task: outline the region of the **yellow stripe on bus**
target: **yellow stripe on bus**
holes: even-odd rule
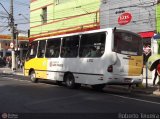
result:
[[[25,69],[29,69],[27,70],[29,71],[25,70],[25,74],[27,77],[27,73],[28,74],[30,69],[33,67],[33,71],[34,70],[36,74],[36,78],[42,78],[47,79],[47,69],[48,59],[46,58],[34,58],[32,59],[31,59],[28,61],[27,62],[25,65]]]
[[[129,66],[128,75],[131,76],[138,76],[142,73],[143,61],[143,56],[131,56],[130,60],[129,61]]]

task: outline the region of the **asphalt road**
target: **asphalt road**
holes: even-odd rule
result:
[[[88,87],[83,87],[77,90],[68,89],[64,86],[60,86],[56,85],[51,82],[47,83],[43,81],[39,83],[32,83],[28,81],[26,77],[21,76],[7,75],[1,75],[0,80],[0,113],[20,114],[18,115],[24,114],[29,114],[34,113],[33,114],[41,115],[41,117],[45,116],[49,114],[53,116],[52,114],[65,114],[64,118],[67,118],[66,114],[70,114],[74,115],[75,114],[80,115],[80,118],[88,116],[93,119],[93,117],[101,117],[101,115],[107,119],[106,116],[112,116],[115,118],[122,118],[125,116],[133,116],[137,117],[153,116],[157,118],[160,117],[160,98],[148,95],[144,95],[127,92],[122,92],[109,90],[105,90],[102,92],[97,92]],[[14,114],[10,116],[15,116]]]

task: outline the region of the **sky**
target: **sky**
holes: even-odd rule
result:
[[[29,18],[30,6],[29,8],[30,4],[30,0],[13,0],[14,3],[13,8],[14,8],[13,12],[14,16],[14,21],[16,25],[17,23],[17,29],[18,29],[20,34],[27,34],[27,32],[29,29]],[[4,7],[4,8],[3,8],[0,4],[0,34],[10,34],[9,28],[10,29],[8,26],[9,25],[8,22],[8,15],[9,12],[10,13],[10,0],[0,0],[0,2]],[[7,13],[4,9],[5,7],[6,11],[7,9],[8,13]]]

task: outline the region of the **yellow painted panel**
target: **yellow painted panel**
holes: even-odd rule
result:
[[[31,69],[34,69],[36,73],[36,77],[39,78],[45,78],[43,79],[47,78],[47,65],[48,61],[47,58],[34,58],[32,59],[31,59],[25,62],[25,67],[26,70],[27,69],[26,71],[25,69],[25,76],[26,75],[27,77],[27,73],[29,73],[30,68]],[[27,72],[27,71],[28,70],[29,71]]]
[[[143,63],[143,56],[131,56],[131,58],[129,60],[129,68],[128,75],[131,76],[137,76],[141,74],[142,73]]]
[[[46,76],[47,72],[46,70],[44,71],[36,71],[36,77],[38,78],[47,79],[47,74]]]

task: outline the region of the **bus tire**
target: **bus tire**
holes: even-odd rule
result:
[[[105,84],[98,84],[96,85],[92,85],[92,88],[97,91],[102,91],[105,86]]]
[[[58,86],[62,86],[62,81],[56,81],[56,83]]]
[[[37,83],[38,81],[38,79],[36,77],[35,71],[31,71],[30,75],[30,79],[33,83]]]
[[[75,80],[73,75],[71,73],[67,73],[64,78],[65,82],[65,84],[68,88],[72,89],[76,88]]]

